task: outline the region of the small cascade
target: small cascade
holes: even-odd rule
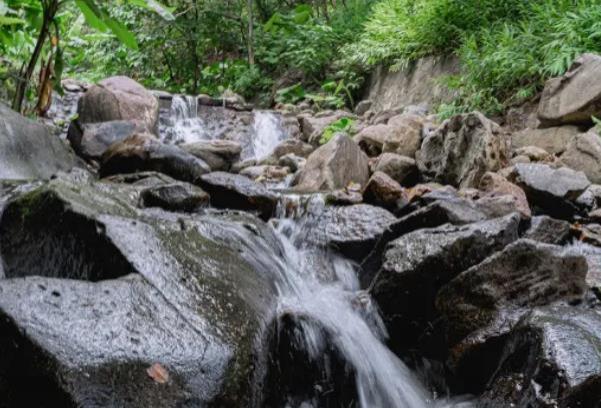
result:
[[[198,114],[198,102],[197,97],[186,95],[174,95],[172,99],[171,106],[168,116],[165,120],[167,122],[162,128],[162,137],[164,142],[175,144],[191,143],[199,141],[207,140],[211,138],[207,131],[205,123]]]
[[[281,124],[281,118],[272,112],[264,111],[255,111],[252,129],[252,142],[250,147],[252,148],[252,157],[259,161],[269,156],[277,145],[287,138],[287,135]]]
[[[276,280],[280,294],[278,316],[286,318],[295,322],[294,335],[286,339],[294,343],[292,349],[304,350],[309,359],[325,373],[332,371],[325,365],[327,350],[334,349],[335,354],[342,359],[347,371],[353,374],[357,406],[363,408],[382,408],[471,407],[471,403],[435,400],[409,368],[384,345],[387,334],[381,318],[369,295],[360,289],[356,268],[354,264],[338,255],[309,243],[307,237],[312,229],[318,228],[319,215],[325,206],[321,196],[305,197],[282,197],[279,212],[279,217],[272,221],[283,248],[280,270],[283,276]],[[322,405],[319,396],[302,396],[303,400],[299,401],[299,395],[292,395],[279,402],[288,407],[318,407]]]

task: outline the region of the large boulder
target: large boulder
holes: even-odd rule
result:
[[[505,217],[463,226],[444,225],[436,228],[422,229],[404,235],[389,244],[384,256],[384,262],[371,287],[371,292],[381,310],[393,344],[397,348],[415,347],[419,338],[424,335],[429,322],[436,318],[435,300],[439,289],[465,270],[483,260],[489,255],[501,249],[518,238],[519,216],[514,214]]]
[[[526,195],[523,190],[500,175],[496,173],[488,172],[483,175],[480,181],[479,188],[487,194],[479,201],[495,197],[508,196],[513,200],[517,209],[525,218],[529,218],[531,216],[531,212]]]
[[[78,122],[82,124],[121,120],[135,120],[140,122],[151,132],[158,134],[159,103],[156,97],[133,79],[123,76],[117,76],[108,78],[89,88],[87,92],[80,98],[78,106]]]
[[[443,315],[447,325],[448,340],[451,345],[456,344],[473,332],[492,326],[500,330],[506,330],[510,325],[513,314],[531,307],[546,305],[558,301],[573,302],[581,300],[586,290],[587,263],[585,258],[576,251],[553,245],[546,244],[526,239],[521,239],[457,276],[439,292],[436,301],[437,310]],[[465,345],[460,345],[454,351],[459,354],[467,352]]]
[[[418,179],[418,169],[415,160],[409,157],[399,155],[392,153],[385,153],[378,157],[372,167],[373,172],[380,171],[386,174],[403,186],[412,186],[416,184]]]
[[[262,185],[244,176],[222,172],[214,172],[201,176],[197,183],[211,196],[211,204],[217,208],[234,209],[258,212],[263,219],[268,219],[274,214],[277,204],[277,197],[269,191]]]
[[[584,173],[575,171],[566,167],[554,168],[545,164],[516,164],[509,175],[509,180],[523,189],[535,214],[540,213],[549,215],[556,218],[568,219],[574,216],[578,210],[575,204],[576,200],[591,184]]]
[[[601,116],[601,85],[598,80],[601,75],[601,57],[593,54],[584,54],[576,59],[570,69],[561,77],[550,79],[545,85],[541,98],[538,113],[539,120],[543,126],[553,126],[563,124],[592,124],[592,116]]]
[[[575,126],[561,126],[543,129],[532,129],[528,128],[512,134],[512,147],[516,150],[530,146],[534,146],[542,149],[551,154],[560,155],[566,150],[568,145],[580,132],[579,128]]]
[[[494,376],[490,380],[479,406],[487,408],[506,406],[542,408],[551,407],[571,408],[576,407],[599,407],[601,399],[601,314],[597,311],[565,306],[551,306],[536,309],[524,317],[510,334],[499,351],[500,361],[496,362]],[[473,361],[475,369],[481,361]]]
[[[293,154],[297,156],[305,158],[309,156],[314,150],[313,146],[309,144],[297,139],[292,138],[283,141],[274,148],[272,155],[278,159],[284,156],[289,154]]]
[[[68,132],[67,137],[73,148],[79,155],[87,159],[99,160],[106,150],[112,145],[138,133],[142,133],[146,131],[146,125],[138,121],[122,120],[84,124],[83,125],[76,121],[71,122]]]
[[[242,150],[242,146],[238,142],[226,140],[208,140],[181,145],[181,148],[196,157],[197,157],[207,163],[210,167],[212,171],[225,171],[229,170],[233,163],[239,160]]]
[[[482,176],[489,171],[496,171],[504,167],[508,162],[510,154],[509,149],[509,138],[496,123],[492,122],[480,113],[476,112],[470,114],[458,115],[446,121],[435,131],[424,139],[421,149],[417,154],[417,163],[422,175],[444,184],[449,184],[464,188],[477,187]]]
[[[149,187],[140,192],[140,196],[141,202],[144,207],[159,207],[169,211],[175,211],[194,212],[209,205],[210,196],[200,188],[191,184],[183,182],[174,182],[155,186]]]
[[[590,132],[581,134],[576,137],[568,144],[567,149],[562,155],[560,160],[563,165],[578,171],[582,171],[592,183],[601,183],[601,137],[595,130]]]
[[[308,158],[305,166],[299,173],[295,182],[297,191],[312,192],[327,190],[334,190],[346,187],[349,183],[354,182],[364,186],[369,178],[369,165],[367,157],[352,139],[343,134],[337,134],[329,142],[312,153]]]
[[[387,124],[378,124],[366,127],[353,138],[366,152],[372,156],[376,156],[384,152],[388,152],[410,157],[415,157],[416,151],[420,148],[421,142],[422,129],[424,120],[422,116],[410,114],[402,114],[391,117]]]
[[[32,179],[36,178],[47,179],[59,171],[68,171],[77,165],[75,156],[59,138],[53,135],[49,128],[39,123],[24,117],[0,103],[0,179]]]
[[[279,277],[263,261],[278,254],[264,252],[277,247],[271,229],[253,216],[241,213],[173,217],[159,210],[139,210],[133,205],[127,187],[108,183],[78,182],[60,177],[10,202],[0,220],[0,249],[8,279],[0,280],[0,389],[3,406],[129,406],[133,407],[206,406],[240,407],[252,405],[256,388],[263,378],[266,355],[264,341],[276,298],[273,282]]]
[[[570,225],[567,221],[559,220],[544,215],[533,217],[531,220],[530,226],[523,235],[524,238],[549,244],[564,245],[569,239],[571,234]]]
[[[383,207],[394,212],[397,210],[401,209],[408,204],[408,198],[407,194],[401,185],[386,174],[382,172],[375,172],[369,180],[363,191],[363,201],[367,203]]]
[[[346,111],[337,111],[331,112],[327,111],[316,115],[304,114],[299,116],[299,121],[302,133],[302,140],[314,144],[318,143],[325,129],[331,124],[343,118],[352,118],[356,116]]]
[[[100,174],[104,177],[116,174],[144,171],[156,171],[164,173],[176,179],[193,183],[198,181],[202,175],[210,172],[210,168],[205,162],[198,158],[174,145],[163,144],[147,133],[138,133],[120,142],[114,144],[102,154]]]

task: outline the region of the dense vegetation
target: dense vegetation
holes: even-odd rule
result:
[[[597,0],[309,0],[165,0],[160,3],[153,0],[114,1],[102,8],[91,0],[0,0],[0,97],[13,100],[41,30],[46,29],[48,38],[36,63],[39,74],[27,79],[27,97],[36,102],[49,82],[43,80],[51,72],[54,79],[60,78],[60,71],[71,77],[94,80],[113,74],[128,74],[148,86],[177,92],[217,94],[229,89],[259,103],[308,101],[323,109],[354,104],[363,77],[375,65],[385,63],[399,70],[422,56],[454,53],[459,57],[463,68],[462,75],[446,79],[447,86],[457,88],[459,97],[452,103],[438,108],[445,114],[475,109],[495,113],[534,97],[547,77],[563,73],[577,55],[585,51],[601,52],[601,6]],[[50,3],[62,4],[51,17],[51,30],[42,26]]]

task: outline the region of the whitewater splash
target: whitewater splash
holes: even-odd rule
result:
[[[272,221],[283,248],[283,276],[277,281],[280,298],[277,315],[293,315],[299,323],[300,336],[296,336],[297,348],[305,350],[311,359],[318,362],[329,345],[333,346],[355,373],[356,390],[361,408],[381,408],[472,407],[469,402],[441,400],[436,401],[405,364],[396,357],[383,343],[387,336],[383,322],[369,295],[361,291],[355,267],[350,261],[316,246],[306,239],[312,228],[319,228],[317,215],[324,209],[324,203],[321,197],[315,196],[310,198],[284,197],[279,207],[279,217]],[[317,401],[304,401],[301,407],[318,407]]]
[[[168,120],[170,124],[166,127],[162,136],[164,141],[168,143],[177,144],[209,140],[212,136],[207,132],[207,128],[204,122],[198,114],[198,101],[197,97],[185,95],[174,95],[172,99]]]
[[[269,156],[277,145],[287,138],[288,136],[283,130],[280,117],[271,112],[263,111],[255,111],[253,123],[252,142],[252,157],[259,161]]]

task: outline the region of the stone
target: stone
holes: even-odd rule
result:
[[[587,260],[575,251],[558,246],[546,244],[526,239],[520,239],[482,262],[461,273],[439,291],[436,301],[436,308],[444,318],[447,325],[447,337],[451,345],[456,344],[471,333],[485,328],[490,325],[497,327],[507,327],[507,317],[512,311],[521,309],[547,305],[557,301],[574,302],[582,299],[586,290]],[[455,351],[463,352],[466,347],[458,346]]]
[[[70,149],[57,137],[53,135],[50,129],[46,126],[24,117],[0,103],[0,179],[11,180],[38,179],[48,179],[59,171],[68,171],[78,165],[77,159]]]
[[[258,166],[251,166],[241,170],[239,174],[254,180],[262,180],[266,179],[271,180],[281,180],[287,177],[290,173],[290,169],[287,167],[276,166],[266,165],[260,165]]]
[[[415,160],[409,157],[398,155],[394,153],[385,153],[379,156],[372,167],[374,173],[375,172],[379,171],[386,174],[403,186],[409,187],[415,185],[417,182],[419,174]]]
[[[483,261],[488,255],[500,250],[518,238],[519,215],[513,214],[502,218],[461,226],[447,224],[434,228],[420,229],[406,234],[388,244],[382,267],[372,283],[370,291],[381,311],[391,339],[391,343],[400,349],[407,347],[415,347],[419,338],[424,336],[429,322],[437,318],[435,300],[439,290],[446,284],[466,269]]]
[[[390,152],[409,157],[414,158],[416,153],[420,148],[422,140],[422,129],[424,124],[424,120],[423,116],[407,113],[390,118],[387,125],[393,129],[392,133],[388,135],[384,142],[382,150],[385,153]]]
[[[407,205],[409,200],[407,194],[401,185],[386,174],[382,172],[377,172],[372,175],[364,189],[363,194],[363,201],[366,203],[383,207],[393,212],[402,208]]]
[[[529,203],[535,214],[543,214],[562,219],[569,219],[579,212],[574,202],[585,190],[591,184],[584,173],[575,171],[566,167],[554,168],[545,164],[516,164],[510,174],[508,179],[523,189],[526,194]]]
[[[577,198],[576,203],[580,206],[591,210],[601,207],[601,185],[596,184],[592,184]]]
[[[567,221],[559,220],[546,216],[537,216],[532,218],[529,229],[523,234],[523,238],[549,244],[562,245],[566,243],[569,239],[571,234],[570,225]]]
[[[286,155],[291,154],[304,158],[306,158],[315,150],[313,146],[300,140],[291,138],[284,141],[277,145],[274,150],[272,154],[274,157],[278,159]]]
[[[512,134],[511,138],[512,142],[512,146],[515,150],[529,146],[534,146],[542,149],[553,155],[560,155],[566,150],[568,145],[580,132],[579,128],[575,126],[561,126],[543,129],[532,129],[528,128]]]
[[[233,173],[238,173],[244,169],[248,167],[254,166],[257,165],[257,160],[253,158],[249,159],[248,159],[236,162],[233,164],[230,170]]]
[[[314,192],[326,190],[334,190],[346,187],[349,183],[353,182],[364,186],[369,178],[369,171],[368,158],[354,142],[347,136],[343,134],[337,134],[326,144],[322,146],[312,153],[307,160],[305,167],[299,172],[295,184],[295,190],[305,192]]]
[[[131,136],[120,142],[114,144],[102,154],[100,173],[102,177],[123,173],[130,173],[142,171],[157,171],[168,175],[178,180],[194,183],[198,181],[202,175],[210,172],[209,166],[203,161],[174,145],[163,144],[147,133],[142,133]]]
[[[485,407],[510,406],[526,406],[538,408],[549,407],[598,407],[601,400],[601,315],[598,311],[566,306],[557,305],[537,308],[522,318],[504,342],[499,354],[500,358],[496,365],[494,374],[482,397],[480,406]]]
[[[541,148],[534,146],[525,146],[515,150],[515,156],[524,156],[528,158],[530,162],[551,161],[551,155],[545,150]]]
[[[373,157],[381,155],[385,140],[393,131],[392,128],[385,124],[375,124],[364,128],[352,138],[368,155]]]
[[[496,173],[488,172],[481,177],[479,188],[485,193],[485,198],[503,196],[509,196],[514,198],[516,209],[526,218],[531,218],[531,212],[525,192],[518,186],[510,182],[505,178]]]
[[[513,165],[523,163],[530,163],[532,162],[530,158],[527,156],[523,155],[519,155],[514,157],[510,160],[510,165]]]
[[[150,131],[158,136],[158,127],[159,105],[157,98],[141,85],[132,79],[124,76],[115,76],[103,80],[89,88],[87,92],[80,98],[78,106],[78,122],[82,124],[103,122],[119,120],[132,120],[139,121]]]
[[[509,160],[509,138],[496,123],[492,122],[479,112],[459,115],[447,120],[434,132],[423,140],[421,150],[417,153],[416,160],[421,174],[431,180],[463,188],[478,186],[481,178],[485,173],[490,171],[494,172],[506,166]]]
[[[209,205],[210,196],[199,187],[187,183],[177,182],[170,184],[150,187],[142,191],[140,195],[143,207],[159,207],[169,211],[175,211],[194,212]]]
[[[569,70],[563,76],[551,79],[546,82],[540,101],[538,112],[538,117],[542,125],[546,127],[567,124],[592,124],[592,116],[601,116],[601,86],[598,81],[601,71],[601,57],[594,54],[584,54],[575,60]]]
[[[147,131],[146,127],[143,123],[130,120],[118,120],[96,123],[81,124],[77,121],[73,121],[69,127],[67,138],[75,151],[82,157],[89,160],[99,160],[106,150],[115,143],[120,142],[137,133],[142,133]]]
[[[373,101],[369,100],[363,100],[358,103],[355,107],[355,114],[358,116],[363,116],[366,112],[370,110],[373,104]]]
[[[260,184],[255,182],[244,176],[222,172],[214,172],[201,176],[197,184],[203,188],[211,196],[211,205],[218,208],[233,209],[258,212],[262,218],[267,220],[274,214],[277,204],[277,197]]]
[[[242,149],[240,143],[233,141],[216,139],[216,140],[201,141],[182,145],[180,147],[184,150],[207,163],[212,171],[224,171],[229,170],[233,163],[239,160]]]
[[[306,142],[313,141],[318,142],[327,126],[343,118],[353,118],[354,115],[345,111],[336,111],[334,112],[326,112],[322,115],[314,115],[304,114],[298,116],[302,133],[302,141]]]
[[[595,130],[590,132],[581,134],[575,137],[568,145],[566,150],[560,158],[560,163],[572,169],[583,172],[592,183],[601,183],[601,137]]]
[[[249,214],[171,215],[160,210],[137,209],[129,196],[129,186],[100,182],[80,181],[62,176],[10,201],[0,220],[0,246],[8,279],[0,280],[0,391],[3,405],[10,406],[203,406],[238,407],[251,405],[253,393],[265,377],[261,365],[268,353],[263,339],[277,300],[273,282],[278,276],[262,266],[260,254],[277,259],[277,240],[269,226]],[[157,364],[168,374],[168,380],[159,382],[149,376],[148,369]],[[30,387],[39,384],[34,393]]]
[[[306,159],[298,156],[292,153],[280,157],[278,161],[279,166],[290,168],[290,172],[296,172],[303,169],[306,164]]]

